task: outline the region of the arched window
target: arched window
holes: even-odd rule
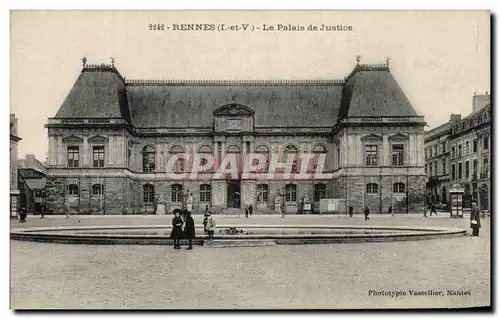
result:
[[[178,145],[173,145],[175,146],[171,147],[170,152],[172,154],[182,153],[184,152],[182,147]]]
[[[173,202],[177,203],[182,202],[183,190],[183,186],[179,184],[173,184],[171,187],[171,202]]]
[[[78,195],[79,193],[79,189],[78,185],[74,184],[70,184],[69,186],[68,184],[68,195]]]
[[[212,153],[212,149],[211,147],[207,145],[204,145],[199,148],[199,153],[207,153],[211,154]]]
[[[377,194],[378,192],[378,184],[374,183],[368,183],[366,186],[366,193],[369,194]]]
[[[235,145],[232,145],[227,148],[227,153],[240,153],[240,149],[239,147]]]
[[[155,170],[155,150],[151,145],[150,147],[149,145],[144,147],[142,151],[143,161],[143,172],[154,172]]]
[[[327,152],[327,150],[325,146],[321,145],[317,144],[319,145],[314,146],[313,151],[313,169],[316,169],[318,164],[319,159],[321,155],[322,154],[326,154]]]
[[[255,152],[265,157],[265,167],[258,171],[263,172],[267,172],[269,168],[270,154],[269,148],[267,146],[263,145],[260,145],[256,147]],[[257,165],[258,164],[254,162],[253,165]]]
[[[204,145],[200,147],[198,152],[201,154],[212,154],[212,149],[211,147],[207,145]],[[200,165],[205,165],[207,163],[207,159],[205,158],[201,158],[200,161]]]
[[[150,184],[147,184],[143,185],[143,199],[144,203],[151,204],[154,202],[155,191],[154,187],[155,186]]]
[[[398,182],[393,184],[393,192],[396,193],[405,193],[405,184],[403,183]]]
[[[269,194],[268,185],[266,184],[258,184],[257,187],[257,203],[264,204],[268,203],[268,198]]]
[[[104,193],[104,185],[100,184],[93,184],[92,187],[92,195],[103,195]]]
[[[298,150],[296,146],[292,145],[287,145],[284,150],[285,156],[284,160],[287,161],[288,157],[288,155],[293,154],[294,156],[291,173],[296,173],[299,171],[298,162]]]
[[[211,186],[207,184],[204,184],[200,185],[200,202],[211,202]]]
[[[185,162],[184,158],[178,158],[173,165],[173,169],[174,173],[183,173],[185,170]],[[170,150],[170,154],[173,156],[175,155],[184,153],[184,151],[182,147],[178,145],[174,145]]]
[[[314,201],[317,202],[326,197],[326,185],[324,184],[315,184],[314,189]]]
[[[297,186],[294,184],[287,184],[285,187],[285,201],[288,202],[296,202],[297,200]]]

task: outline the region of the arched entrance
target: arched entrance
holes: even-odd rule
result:
[[[241,196],[241,189],[239,181],[229,181],[227,185],[227,208],[240,208]]]

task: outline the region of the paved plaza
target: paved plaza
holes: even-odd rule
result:
[[[483,219],[480,237],[466,237],[404,242],[304,245],[280,245],[272,247],[214,248],[195,246],[193,251],[175,250],[169,246],[109,245],[74,245],[11,241],[11,307],[16,309],[295,309],[384,308],[437,308],[490,306],[490,219]],[[429,226],[468,228],[468,219],[450,219],[446,213],[424,219],[421,215],[400,215],[395,217],[373,214],[367,223],[360,214],[351,219],[338,215],[312,216],[287,216],[284,220],[277,215],[253,216],[247,220],[244,216],[216,216],[217,224],[356,225]],[[27,227],[77,225],[170,225],[172,216],[73,216],[69,219],[59,216],[48,216],[44,220],[30,215],[26,224],[11,221],[11,228]],[[409,291],[443,291],[443,296],[412,296]],[[406,296],[372,295],[369,290],[380,292],[406,291]],[[468,292],[464,295],[447,296],[447,290]],[[201,224],[202,216],[195,216],[196,223]]]

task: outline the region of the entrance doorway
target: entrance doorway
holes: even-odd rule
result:
[[[240,182],[238,181],[228,181],[227,186],[227,208],[240,208],[241,198],[241,191]]]

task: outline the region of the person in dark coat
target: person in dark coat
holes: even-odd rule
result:
[[[252,216],[253,210],[253,206],[251,203],[248,208],[249,215]]]
[[[365,221],[366,221],[370,219],[369,216],[370,212],[369,208],[365,205],[364,213],[365,215]]]
[[[472,229],[472,236],[479,236],[479,228],[481,227],[480,216],[480,210],[476,202],[472,202],[472,208],[470,218],[470,226]]]
[[[192,217],[190,212],[187,212],[185,225],[184,232],[184,238],[188,239],[189,243],[189,247],[185,250],[192,250],[192,241],[195,237],[195,223],[193,218]]]
[[[19,218],[20,218],[19,222],[22,223],[26,223],[26,221],[27,213],[26,208],[20,208],[19,211]]]
[[[394,214],[393,209],[391,204],[388,209],[388,214],[389,214],[393,216],[394,216]]]
[[[247,205],[245,208],[245,218],[248,218],[249,214],[249,209]]]
[[[183,222],[181,217],[180,216],[179,212],[176,212],[174,217],[172,221],[172,226],[173,226],[172,230],[171,235],[170,237],[174,239],[174,248],[176,249],[180,249],[180,240],[182,236],[182,230]]]
[[[349,205],[349,215],[352,219],[353,213],[353,206],[351,205]]]
[[[431,217],[433,213],[437,216],[436,208],[433,202],[431,205],[430,214]]]
[[[181,216],[180,216],[184,223],[186,221],[186,217],[188,212],[190,212],[187,209],[187,205],[182,205],[181,214]]]
[[[207,226],[208,220],[208,216],[210,215],[210,211],[207,210],[204,215],[203,225],[204,229],[205,236],[207,234],[208,234]]]

